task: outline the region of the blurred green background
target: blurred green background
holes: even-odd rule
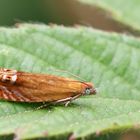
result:
[[[75,17],[70,6],[66,8],[66,5],[68,5],[68,1],[66,0],[10,0],[0,0],[0,25],[2,26],[9,25],[13,25],[18,22],[27,22],[52,23],[62,24],[62,23],[66,25],[73,24],[75,19]],[[71,12],[68,11],[70,10]]]
[[[24,22],[31,23],[46,23],[44,24],[54,23],[58,25],[70,26],[77,25],[83,25],[93,27],[99,29],[108,31],[112,31],[124,33],[128,33],[140,36],[140,32],[138,30],[138,34],[133,28],[117,21],[115,20],[117,19],[112,18],[112,13],[100,7],[94,5],[90,5],[85,3],[83,3],[77,0],[10,0],[0,0],[0,26],[12,26],[17,23],[26,23]]]

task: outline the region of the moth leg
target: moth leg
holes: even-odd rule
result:
[[[65,106],[67,107],[69,103],[70,103],[74,100],[78,98],[78,97],[82,95],[80,94],[77,95],[73,97],[69,100],[65,102]]]
[[[68,106],[69,103],[74,100],[80,96],[82,95],[80,94],[77,95],[73,97],[69,97],[64,99],[61,99],[53,103],[64,103],[66,107],[67,106]]]
[[[55,101],[55,103],[59,103],[64,102],[71,100],[72,97],[68,97],[68,98],[57,100],[59,101]]]
[[[70,104],[72,100],[70,100],[64,103],[65,105],[66,108],[69,104],[69,102]]]

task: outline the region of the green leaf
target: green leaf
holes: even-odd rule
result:
[[[83,27],[72,28],[57,26],[50,27],[43,25],[24,24],[17,28],[0,28],[0,66],[2,67],[11,68],[24,71],[45,73],[49,72],[49,68],[60,69],[66,70],[75,74],[88,81],[92,81],[98,89],[98,94],[94,96],[89,96],[81,97],[73,102],[67,107],[60,105],[56,106],[52,105],[42,109],[37,108],[43,104],[17,103],[4,101],[0,101],[0,133],[1,139],[5,138],[8,135],[12,134],[22,139],[31,139],[47,137],[52,139],[55,138],[62,139],[70,137],[81,138],[85,137],[90,139],[97,138],[97,135],[107,135],[106,139],[113,134],[115,135],[119,132],[124,132],[125,129],[132,128],[140,121],[139,114],[140,116],[140,79],[139,71],[140,67],[140,41],[132,37],[128,37],[124,35],[120,35],[113,33],[110,34],[89,28]]]
[[[139,14],[140,10],[139,11],[140,7],[140,1],[138,0],[115,0],[117,1],[111,0],[77,0],[85,4],[93,5],[97,5],[95,6],[102,8],[107,11],[107,16],[109,21],[110,19],[111,18],[119,22],[119,23],[121,27],[121,24],[120,23],[124,23],[122,24],[127,25],[133,28],[133,29],[137,29],[140,30],[139,23],[140,25],[140,18]],[[126,32],[130,32],[128,30],[130,29],[126,29]]]

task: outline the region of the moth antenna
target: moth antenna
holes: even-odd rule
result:
[[[87,82],[82,81],[80,82],[84,84],[87,86],[89,85],[86,83]]]
[[[85,82],[85,80],[81,78],[81,77],[74,74],[70,72],[65,70],[53,69],[55,71],[69,73],[67,74],[74,76],[72,77],[78,78],[81,82]]]

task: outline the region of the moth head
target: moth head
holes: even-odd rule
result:
[[[96,94],[96,90],[93,85],[92,83],[83,83],[84,85],[83,95],[89,95]]]

